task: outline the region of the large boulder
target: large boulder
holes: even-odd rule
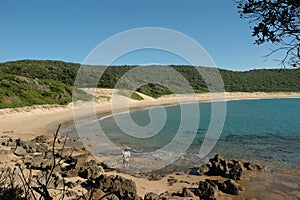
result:
[[[236,164],[230,169],[229,174],[229,178],[233,179],[234,180],[241,180],[244,170],[243,166],[239,163]]]
[[[194,197],[195,196],[193,192],[189,189],[185,187],[184,187],[182,191],[182,197]]]
[[[208,173],[209,175],[216,176],[224,176],[228,170],[226,161],[225,160],[225,159],[218,154],[216,155],[215,156],[215,157],[209,160],[211,163],[210,169]]]
[[[226,186],[225,190],[223,192],[228,194],[237,195],[241,192],[240,191],[244,190],[243,189],[239,184],[234,181],[230,179],[228,180],[227,180],[224,182]]]
[[[139,200],[139,198],[137,195],[136,186],[134,182],[132,180],[126,179],[120,176],[112,176],[100,175],[99,177],[95,179],[96,188],[100,189],[101,190],[105,193],[112,193],[116,195],[119,199],[126,200]]]
[[[210,164],[206,163],[208,164],[204,164],[200,166],[197,170],[197,175],[203,175],[207,174],[210,170],[210,166],[211,168]]]
[[[200,181],[199,184],[198,189],[196,191],[196,195],[200,197],[200,199],[211,200],[215,200],[217,197],[217,192],[218,188],[210,184],[209,182],[205,181]]]
[[[212,187],[217,189],[221,191],[225,191],[226,187],[225,183],[219,180],[215,180],[207,179],[204,181],[206,182],[212,186]]]
[[[80,155],[73,156],[69,156],[65,158],[65,162],[63,167],[62,169],[65,176],[69,177],[73,177],[78,176],[78,173],[80,170],[83,171],[83,169],[86,164],[87,158],[88,160],[88,155],[86,154],[78,154]]]
[[[38,145],[37,144],[35,141],[24,141],[20,139],[17,139],[16,142],[16,146],[19,146],[24,148],[27,152],[28,153],[35,153]]]
[[[145,193],[144,200],[159,200],[159,195],[155,193],[151,192],[150,192],[146,194]]]
[[[15,150],[14,149],[14,154],[18,156],[24,156],[28,153],[27,152],[23,147],[17,146]]]
[[[212,199],[216,198],[216,193],[217,191],[221,191],[224,193],[225,193],[233,195],[238,195],[243,189],[238,183],[233,180],[229,179],[223,182],[219,180],[215,180],[207,179],[205,181],[201,181],[200,180],[198,189],[196,193],[200,198],[205,199]]]
[[[79,177],[87,179],[94,179],[100,176],[104,171],[105,170],[101,167],[103,166],[98,165],[96,161],[95,160],[91,160],[87,162],[84,165],[79,168],[78,175]]]

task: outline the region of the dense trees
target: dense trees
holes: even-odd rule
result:
[[[239,11],[241,18],[249,19],[249,22],[253,25],[252,30],[252,36],[256,37],[255,43],[259,45],[266,42],[270,42],[278,45],[279,47],[271,52],[268,56],[275,52],[279,51],[283,51],[285,54],[280,61],[285,67],[286,62],[287,63],[295,67],[300,67],[300,0],[237,0],[238,4]]]
[[[69,63],[57,61],[23,60],[12,62],[0,63],[0,108],[26,106],[38,104],[66,104],[72,101],[72,91],[77,72],[80,66],[79,64]],[[226,91],[231,92],[241,91],[244,92],[254,92],[258,91],[265,92],[300,92],[300,69],[289,69],[281,71],[278,69],[264,69],[260,70],[254,70],[243,72],[238,72],[226,70],[219,70],[223,79]],[[194,67],[186,66],[170,66],[187,79],[192,88],[198,93],[209,91],[202,77]],[[134,68],[134,66],[113,66],[107,68],[99,81],[98,87],[113,88],[118,81],[125,73]],[[166,87],[153,83],[149,83],[137,89],[138,91],[156,98],[165,94],[171,94],[171,91]],[[167,76],[157,73],[157,76],[160,76],[175,87],[177,86],[176,78],[171,75]],[[124,86],[131,90],[134,85],[134,80],[125,80]],[[95,73],[93,69],[95,67],[91,67],[86,69],[85,73],[87,77],[92,77]],[[81,91],[77,91],[82,99],[86,100],[91,98]],[[90,87],[89,82],[86,82],[82,87]],[[139,99],[138,95],[132,97]]]

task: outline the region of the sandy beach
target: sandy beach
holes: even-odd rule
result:
[[[17,136],[21,138],[28,139],[36,136],[36,135],[53,133],[58,125],[73,121],[73,106],[72,103],[64,106],[56,105],[41,105],[29,107],[6,109],[0,109],[0,135],[6,135]],[[176,95],[168,95],[155,99],[146,95],[140,94],[144,99],[140,101],[134,100],[121,96],[114,97],[117,101],[122,103],[122,105],[126,105],[127,102],[130,110],[160,105],[175,105],[181,103],[210,101],[212,97],[210,93],[205,93],[201,94],[196,94],[195,96],[185,95],[180,95],[176,97]],[[300,93],[294,93],[296,92],[288,93],[284,92],[270,93],[257,92],[253,93],[239,92],[230,93],[226,92],[227,93],[217,94],[216,98],[220,100],[257,99],[280,98],[292,98],[296,97],[300,98]],[[113,91],[112,89],[98,89],[96,93],[99,96],[95,102],[95,111],[99,116],[112,113],[112,102],[111,98]],[[84,111],[86,106],[89,108],[90,104],[81,103],[79,107]],[[82,117],[88,117],[89,113],[81,112]],[[122,111],[127,111],[128,107],[124,106]]]

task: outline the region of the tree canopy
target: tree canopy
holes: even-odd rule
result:
[[[288,64],[294,67],[300,67],[300,0],[237,0],[240,17],[242,18],[249,19],[249,22],[253,25],[252,30],[252,36],[256,37],[255,43],[259,45],[266,42],[270,42],[278,45],[277,49],[272,50],[267,56],[279,51],[283,51],[285,55],[279,60],[282,65]]]

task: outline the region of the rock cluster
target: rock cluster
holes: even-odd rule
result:
[[[204,181],[200,181],[198,189],[193,192],[202,199],[216,199],[216,195],[218,191],[225,193],[234,195],[238,195],[243,189],[236,181],[241,180],[243,175],[246,170],[263,170],[262,166],[258,164],[232,159],[226,160],[217,154],[214,158],[210,159],[210,163],[205,164],[201,165],[197,171],[198,175],[220,176],[228,179],[223,182],[219,180],[215,180],[207,179]]]
[[[177,193],[170,193],[166,192],[159,195],[155,193],[149,193],[145,195],[144,200],[159,200],[176,199],[180,198],[187,199],[197,199],[214,200],[218,198],[218,192],[221,192],[233,195],[238,195],[243,189],[240,185],[233,180],[229,179],[225,181],[207,179],[204,181],[200,181],[197,188],[188,188],[184,187],[181,192]]]
[[[227,178],[229,178],[235,180],[241,180],[242,176],[246,169],[247,170],[261,170],[263,169],[261,165],[253,163],[240,161],[240,160],[231,159],[227,160],[227,161],[218,154],[214,157],[215,158],[209,159],[210,163],[204,164],[199,167],[198,171],[198,175],[220,176]]]
[[[209,200],[218,198],[217,197],[216,194],[217,191],[221,191],[221,192],[234,195],[238,195],[243,189],[239,184],[234,181],[230,179],[227,180],[223,182],[218,180],[214,180],[206,179],[205,181],[201,181],[199,182],[199,186],[197,190],[195,192],[201,199],[205,199]]]
[[[96,188],[97,188],[105,193],[113,194],[121,200],[125,199],[130,200],[138,200],[139,198],[137,195],[136,187],[135,183],[131,180],[126,179],[120,176],[110,176],[100,175],[99,177],[95,179]]]
[[[27,170],[31,170],[35,171],[32,180],[38,182],[43,178],[41,174],[53,170],[51,175],[52,181],[48,186],[52,188],[66,188],[66,196],[70,199],[76,200],[85,199],[118,200],[149,200],[186,199],[204,199],[211,200],[217,198],[219,192],[235,195],[239,194],[243,189],[238,183],[243,174],[246,170],[259,170],[263,169],[260,165],[232,159],[227,161],[219,155],[209,160],[211,163],[201,165],[198,170],[198,175],[220,176],[224,178],[217,180],[206,179],[195,184],[194,188],[183,187],[181,191],[174,193],[165,192],[161,194],[157,194],[152,192],[146,194],[143,198],[138,196],[135,182],[120,176],[112,176],[104,175],[104,170],[101,163],[97,163],[86,150],[66,147],[52,149],[53,142],[46,136],[39,136],[30,141],[24,141],[19,139],[15,140],[9,137],[0,137],[0,144],[6,148],[11,148],[13,154],[19,158],[23,167]],[[166,180],[169,186],[176,184],[183,183],[190,185],[188,181],[179,180],[173,176],[169,176]],[[154,180],[164,177],[161,175],[154,175],[142,174],[141,175]],[[77,177],[77,181],[66,181],[66,178]],[[78,186],[85,189],[85,193],[78,193]],[[62,140],[56,140],[61,143]],[[76,155],[72,154],[76,151]],[[4,153],[8,150],[3,150]]]
[[[100,163],[98,163],[94,160],[89,158],[90,154],[84,150],[79,150],[75,148],[66,147],[61,145],[58,147],[52,148],[53,142],[46,136],[39,136],[32,140],[26,141],[19,139],[14,139],[10,137],[2,136],[0,139],[0,144],[4,147],[11,148],[12,153],[19,158],[18,165],[24,170],[33,170],[34,174],[31,179],[37,182],[44,179],[44,174],[53,169],[51,181],[48,186],[52,188],[65,188],[72,189],[79,183],[68,182],[63,178],[78,177],[85,179],[90,180],[98,178],[104,171]],[[73,196],[78,194],[70,189],[67,194]],[[62,144],[64,140],[63,138],[58,138],[56,143]],[[73,156],[74,151],[77,155]]]

